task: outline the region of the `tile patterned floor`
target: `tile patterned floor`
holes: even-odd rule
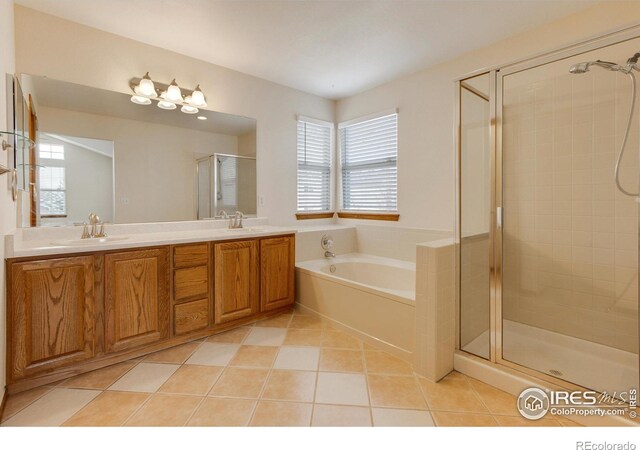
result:
[[[437,384],[415,375],[409,364],[385,352],[376,350],[350,334],[338,330],[316,317],[295,312],[268,319],[261,322],[75,377],[56,384],[9,396],[2,420],[2,426],[315,426],[577,426],[568,419],[547,418],[534,422],[523,420],[515,410],[515,397],[457,372],[453,372]]]

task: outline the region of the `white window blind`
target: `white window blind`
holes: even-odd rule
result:
[[[330,211],[331,207],[331,144],[332,126],[298,120],[297,137],[297,150],[298,172],[297,177],[298,187],[297,191],[298,203],[298,211]]]
[[[217,156],[218,172],[218,179],[217,206],[218,210],[224,210],[231,214],[238,210],[238,158]]]
[[[383,116],[347,124],[340,125],[340,136],[342,196],[342,209],[354,211],[397,211],[397,112]]]
[[[66,215],[65,167],[40,167],[39,169],[40,202],[40,213],[43,217],[55,215]]]

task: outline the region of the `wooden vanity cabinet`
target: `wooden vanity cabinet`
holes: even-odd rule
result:
[[[262,319],[289,308],[294,302],[295,236],[282,236],[187,244],[97,252],[77,255],[11,259],[7,261],[7,278],[8,382],[10,392],[17,392],[164,349]]]
[[[246,317],[258,312],[258,245],[256,240],[245,240],[241,241],[218,243],[214,244],[214,287],[215,325]]]
[[[99,282],[96,278],[99,267],[94,256],[79,256],[12,264],[8,272],[10,292],[7,315],[8,323],[8,356],[10,380],[28,377],[34,374],[48,371],[92,358],[96,350],[96,305],[99,301]]]
[[[115,352],[153,343],[168,338],[170,329],[170,309],[169,288],[170,272],[168,248],[164,247],[105,254],[105,296],[104,300],[105,320],[105,352]]]
[[[295,288],[294,282],[295,272],[295,241],[293,237],[289,236],[266,238],[260,241],[260,284],[261,290],[260,295],[261,311],[268,311],[294,304]]]

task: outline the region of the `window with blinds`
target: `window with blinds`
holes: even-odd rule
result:
[[[331,141],[333,124],[320,124],[299,119],[297,130],[297,158],[298,164],[297,185],[298,211],[315,212],[331,211]]]
[[[65,167],[60,167],[40,166],[39,171],[40,203],[40,211],[41,217],[47,217],[66,216],[66,194]]]
[[[339,134],[341,158],[342,210],[349,211],[374,211],[393,212],[397,211],[397,112],[376,118],[342,124],[339,127]]]

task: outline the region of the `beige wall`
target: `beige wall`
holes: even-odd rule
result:
[[[0,126],[3,130],[12,126],[6,115],[7,108],[6,103],[11,100],[6,96],[7,89],[5,81],[5,74],[11,74],[15,72],[14,44],[13,2],[9,0],[0,0]],[[2,175],[0,179],[0,261],[4,262],[4,235],[16,228],[16,205],[12,200],[9,185],[9,175]],[[0,404],[4,395],[5,377],[5,352],[6,348],[5,341],[5,316],[6,312],[5,287],[5,274],[4,267],[0,272]],[[0,151],[0,164],[7,166],[8,152]]]
[[[110,140],[114,142],[115,180],[115,223],[128,223],[179,220],[194,220],[196,216],[195,193],[195,159],[216,153],[237,154],[237,137],[132,120],[43,107],[39,107],[38,112],[40,131],[73,136]],[[100,215],[105,213],[94,211]]]
[[[129,79],[150,72],[154,79],[166,82],[176,78],[181,85],[194,86],[199,83],[207,96],[209,109],[257,119],[257,181],[259,195],[264,198],[264,206],[258,206],[258,215],[269,217],[274,224],[294,223],[297,203],[296,196],[296,115],[300,114],[334,122],[334,102],[202,61],[21,7],[16,5],[16,64],[18,72],[47,76],[51,78],[129,94]],[[82,64],[62,64],[61,61],[80,61]]]
[[[575,42],[622,25],[640,21],[640,2],[606,2],[569,17],[520,34],[409,76],[404,77],[337,102],[336,121],[344,121],[391,108],[399,107],[398,130],[398,207],[400,214],[399,226],[411,226],[433,229],[454,230],[454,197],[455,193],[454,174],[454,79],[479,69],[508,62]]]
[[[583,75],[570,75],[567,68],[573,63],[598,59],[616,61],[623,61],[638,50],[640,42],[638,38],[627,42],[505,77],[503,121],[504,201],[505,212],[504,235],[503,307],[505,318],[632,352],[638,352],[638,206],[634,199],[618,193],[614,181],[614,165],[627,122],[630,105],[630,82],[628,76],[595,68]],[[634,120],[627,151],[621,165],[621,182],[629,191],[638,192],[638,121]],[[505,340],[505,355],[510,351]]]
[[[255,157],[257,149],[256,146],[256,132],[255,130],[238,137],[238,154],[244,156]]]

